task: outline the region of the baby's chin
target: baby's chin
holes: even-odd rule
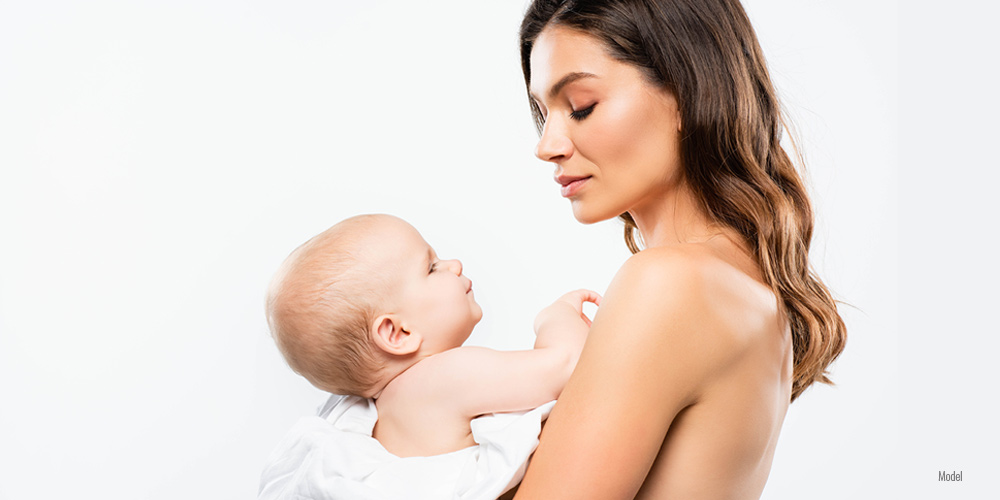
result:
[[[482,318],[482,313],[480,312],[478,313],[473,313],[470,317],[470,321],[466,332],[463,337],[464,337],[463,344],[471,336],[475,328],[480,322]]]
[[[468,331],[466,335],[466,338],[471,335],[477,325],[480,323],[481,319],[481,315],[479,316],[474,316],[470,319],[472,320],[469,325]]]

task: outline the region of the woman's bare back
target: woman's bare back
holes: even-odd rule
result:
[[[717,259],[709,273],[717,300],[717,314],[728,321],[733,331],[746,338],[748,348],[726,373],[703,391],[695,403],[685,408],[675,417],[646,479],[636,498],[643,499],[681,498],[690,499],[758,499],[766,483],[779,433],[790,399],[793,363],[791,335],[774,295],[760,280],[755,265],[726,240],[705,246],[703,250]]]
[[[792,347],[789,329],[774,294],[760,279],[756,264],[731,238],[721,237],[700,243],[651,248],[634,255],[621,269],[604,297],[577,368],[550,417],[518,498],[612,498],[757,499],[766,481],[779,431],[790,400],[792,373]],[[562,477],[560,482],[547,481],[552,477]]]

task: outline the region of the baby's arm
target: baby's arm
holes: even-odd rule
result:
[[[601,297],[595,292],[589,290],[581,289],[566,294],[544,309],[537,315],[534,324],[536,339],[533,349],[558,348],[564,348],[572,354],[571,372],[582,350],[591,322],[582,311],[583,302],[591,302],[599,305]],[[580,329],[581,323],[585,327]]]
[[[564,295],[539,313],[535,321],[536,340],[534,349],[525,351],[500,351],[479,347],[461,347],[441,353],[422,362],[434,379],[431,384],[430,402],[453,408],[469,418],[488,413],[527,410],[557,398],[561,392],[574,368],[582,350],[590,327],[590,320],[582,313],[583,302],[599,303],[600,297],[595,291],[579,290]]]

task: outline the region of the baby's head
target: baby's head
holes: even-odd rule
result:
[[[462,275],[462,264],[456,260],[439,260],[433,250],[413,227],[401,219],[386,215],[361,215],[344,220],[306,242],[290,254],[275,276],[269,289],[266,306],[271,333],[290,367],[319,388],[333,393],[373,397],[391,378],[423,358],[462,345],[483,314],[473,295],[470,280]]]

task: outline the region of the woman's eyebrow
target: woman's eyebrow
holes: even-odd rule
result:
[[[565,86],[575,81],[585,78],[597,78],[597,75],[585,72],[572,72],[565,75],[557,82],[551,86],[548,92],[548,98],[551,99],[558,95]],[[533,93],[530,95],[538,101],[537,97]]]

